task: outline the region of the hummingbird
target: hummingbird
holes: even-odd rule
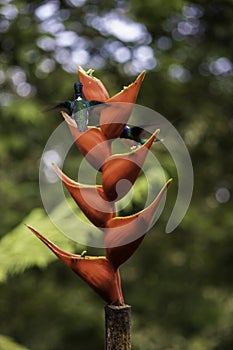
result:
[[[79,132],[84,132],[88,130],[88,124],[90,115],[93,110],[97,112],[104,108],[109,106],[109,104],[102,102],[94,100],[86,100],[86,99],[83,93],[83,84],[80,82],[74,82],[74,100],[69,100],[59,103],[50,109],[63,108],[68,111],[72,118],[76,122]],[[128,140],[127,145],[131,144],[131,148],[142,145],[145,143],[152,134],[146,130],[141,126],[133,126],[125,125],[123,132],[118,136],[122,139]],[[157,138],[154,142],[160,141]],[[96,126],[99,126],[98,123],[95,123]]]
[[[132,141],[133,145],[131,148],[135,147],[135,143],[139,146],[145,144],[149,138],[149,137],[153,134],[149,132],[142,127],[138,126],[133,126],[125,125],[125,126],[122,133],[121,132],[120,138]],[[153,142],[155,142],[162,141],[157,139]]]
[[[58,104],[54,107],[51,109],[60,108],[65,108],[71,116],[75,121],[77,125],[79,132],[84,132],[89,129],[88,128],[88,122],[90,113],[95,106],[103,104],[103,108],[104,107],[108,106],[102,102],[101,102],[94,100],[86,100],[84,95],[83,92],[83,84],[80,82],[75,82],[74,85],[74,100],[70,101],[70,100],[65,101]]]

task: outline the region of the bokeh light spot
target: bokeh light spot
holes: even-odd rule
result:
[[[224,187],[219,187],[221,188],[218,188],[215,194],[216,200],[220,203],[225,203],[229,201],[230,197],[230,192],[228,188]]]

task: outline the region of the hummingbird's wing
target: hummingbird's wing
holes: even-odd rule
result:
[[[71,105],[72,107],[72,101],[63,101],[65,102],[61,102],[53,106],[46,109],[44,110],[47,112],[52,110],[56,110],[63,111],[69,114],[70,115],[72,114],[72,110]]]

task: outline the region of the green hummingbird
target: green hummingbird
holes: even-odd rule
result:
[[[104,108],[107,105],[103,103],[98,101],[92,100],[86,100],[82,90],[84,85],[80,82],[75,82],[74,85],[74,89],[75,97],[73,101],[68,100],[60,103],[55,106],[54,108],[65,108],[71,116],[75,121],[77,125],[79,132],[84,132],[89,129],[88,128],[88,122],[90,113],[94,108],[95,106],[99,105],[103,105]]]
[[[80,82],[74,82],[74,100],[69,100],[62,102],[58,104],[51,109],[62,108],[68,111],[68,112],[75,121],[77,125],[79,132],[85,132],[88,128],[89,116],[93,111],[99,112],[101,109],[109,106],[109,104],[102,102],[94,100],[86,100],[86,99],[83,93],[83,84]],[[128,146],[132,147],[143,145],[148,139],[152,134],[144,129],[143,126],[133,126],[125,125],[125,126],[120,136],[121,139],[125,139]],[[95,123],[94,125],[99,127],[99,123]],[[154,141],[157,142],[158,138]]]
[[[152,134],[152,131],[151,133],[141,126],[133,126],[125,125],[125,126],[122,133],[121,132],[120,138],[127,140],[129,140],[129,142],[126,142],[128,146],[128,144],[131,140],[132,145],[133,143],[132,147],[139,146],[145,144],[149,138]],[[157,139],[156,138],[154,142],[157,142],[162,140]],[[136,146],[135,144],[136,142]]]

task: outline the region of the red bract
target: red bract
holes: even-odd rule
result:
[[[123,130],[125,125],[128,121],[129,118],[132,111],[133,106],[136,100],[140,87],[145,75],[145,72],[142,72],[135,81],[127,87],[126,87],[117,94],[105,101],[108,106],[108,108],[103,109],[100,119],[100,123],[101,129],[107,139],[111,139],[119,137]]]
[[[86,72],[79,66],[79,74],[83,87],[85,98],[89,100],[95,100],[105,103],[106,107],[100,111],[100,127],[90,127],[84,132],[79,132],[75,122],[68,114],[62,113],[80,151],[94,168],[102,172],[102,185],[89,185],[81,184],[69,178],[54,164],[54,168],[56,172],[76,203],[92,224],[99,228],[104,234],[104,240],[106,251],[106,257],[97,257],[83,256],[69,253],[64,251],[44,237],[30,226],[27,227],[43,242],[70,268],[90,285],[104,301],[110,304],[120,305],[124,304],[121,288],[119,266],[129,259],[138,247],[151,227],[156,210],[172,180],[167,182],[153,202],[145,209],[133,215],[125,217],[117,216],[115,203],[126,195],[137,179],[150,148],[159,131],[158,130],[149,138],[145,144],[128,153],[113,155],[112,151],[111,142],[121,134],[129,118],[145,73],[143,71],[134,82],[114,96],[110,98],[106,89],[100,80],[92,76],[93,71]]]
[[[66,265],[71,269],[91,286],[104,301],[111,304],[120,305],[124,303],[121,290],[119,272],[113,266],[109,260],[105,257],[92,257],[88,256],[82,257],[79,255],[69,253],[61,249],[49,240],[44,237],[31,226],[27,225],[27,226],[43,243],[47,245],[50,250]]]
[[[96,100],[102,102],[106,101],[109,97],[109,95],[105,87],[101,81],[92,75],[94,71],[95,70],[91,70],[91,69],[86,72],[83,70],[81,66],[78,66],[78,70],[80,81],[83,85],[83,89],[84,95],[85,96],[87,100]]]
[[[128,260],[130,256],[134,253],[144,238],[146,233],[150,228],[157,208],[166,190],[171,183],[171,178],[162,189],[158,195],[152,203],[148,207],[137,213],[133,215],[126,217],[116,217],[109,220],[106,224],[105,238],[106,254],[107,258],[111,261],[115,268],[117,268],[123,263]]]
[[[102,186],[89,186],[80,184],[72,180],[68,177],[55,165],[54,166],[56,172],[63,182],[63,183],[77,204],[90,221],[96,226],[101,228],[105,227],[106,222],[115,216],[115,202],[109,202],[107,197],[104,191]]]
[[[128,86],[123,88],[120,92],[110,98],[107,90],[101,81],[92,75],[94,71],[90,69],[87,73],[79,66],[78,70],[81,83],[83,84],[83,91],[86,99],[91,100],[95,100],[106,103],[107,107],[102,110],[100,118],[100,126],[103,133],[107,139],[113,139],[119,137],[122,132],[125,125],[128,121],[134,104],[136,100],[140,87],[145,75],[145,70],[140,74],[135,81]]]
[[[136,181],[146,157],[149,149],[153,143],[155,138],[159,131],[158,129],[148,140],[144,145],[131,152],[127,154],[121,155],[114,155],[108,158],[102,167],[102,185],[107,197],[111,201],[120,199],[126,195],[130,189],[132,184]],[[119,182],[122,181],[122,184]]]

